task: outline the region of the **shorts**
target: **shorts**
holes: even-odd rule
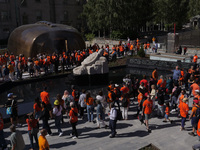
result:
[[[165,119],[169,119],[169,117],[166,113],[165,115]]]
[[[150,118],[150,114],[144,114],[145,116],[145,120],[149,120]]]
[[[196,128],[198,123],[198,119],[196,117],[192,117],[191,119],[191,123],[192,127]]]
[[[13,113],[11,115],[10,113],[10,118],[14,118],[18,117],[18,113],[17,110],[15,110],[11,112]]]
[[[46,104],[46,106],[47,110],[51,111],[52,110],[52,106],[49,102],[49,104]]]

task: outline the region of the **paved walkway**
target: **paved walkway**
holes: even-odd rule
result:
[[[152,118],[150,121],[150,127],[152,130],[151,134],[147,132],[144,125],[141,125],[139,121],[133,116],[136,114],[136,104],[132,104],[129,111],[129,120],[117,121],[117,134],[116,138],[109,139],[110,129],[95,129],[97,124],[95,124],[80,120],[77,127],[78,128],[79,138],[74,140],[70,136],[71,131],[71,127],[68,122],[68,119],[64,118],[66,123],[61,126],[65,134],[61,137],[59,137],[53,120],[49,121],[52,128],[53,136],[47,137],[47,139],[50,145],[50,149],[63,149],[78,150],[76,149],[83,150],[81,149],[88,150],[92,150],[96,149],[101,150],[108,150],[112,149],[121,150],[126,150],[131,149],[136,150],[147,145],[151,143],[156,146],[162,150],[188,150],[192,149],[192,145],[199,143],[197,136],[193,137],[187,134],[192,130],[191,126],[190,121],[186,121],[186,131],[180,131],[180,118],[177,118],[176,115],[171,115],[170,119],[174,120],[174,124],[166,123],[161,122],[164,119]],[[27,126],[24,124],[22,128],[18,128],[23,134],[24,139],[26,144],[26,149],[30,148],[29,147],[29,140],[27,132]],[[8,141],[10,133],[8,128],[4,129],[6,133],[6,137]],[[190,99],[190,106],[192,103],[192,99]],[[108,121],[105,122],[108,124]]]

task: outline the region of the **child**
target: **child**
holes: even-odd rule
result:
[[[167,122],[167,120],[171,122],[172,124],[172,120],[169,119],[170,109],[168,101],[166,104],[165,115],[165,120],[162,122]]]

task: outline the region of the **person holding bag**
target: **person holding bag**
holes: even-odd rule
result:
[[[61,129],[60,124],[62,117],[62,107],[57,99],[56,101],[55,99],[53,111],[53,115],[55,115],[55,125],[58,130],[59,134],[59,137],[62,136],[63,133]]]
[[[38,139],[37,135],[39,131],[38,124],[38,120],[34,118],[34,116],[32,112],[28,114],[27,115],[28,119],[27,117],[26,122],[28,126],[28,133],[30,141],[30,149],[34,149],[33,138],[34,137],[36,144],[36,148],[40,147],[38,145]]]

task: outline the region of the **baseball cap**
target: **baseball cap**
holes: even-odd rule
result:
[[[13,95],[13,93],[10,93],[6,96],[9,98],[11,98]]]

